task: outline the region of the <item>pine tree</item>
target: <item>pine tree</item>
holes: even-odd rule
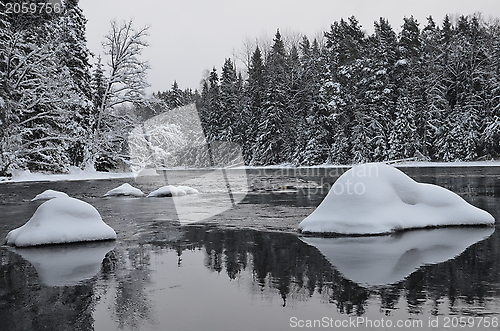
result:
[[[250,164],[253,156],[254,148],[253,148],[257,140],[258,134],[258,126],[261,120],[265,88],[264,65],[260,48],[257,46],[251,57],[248,73],[248,79],[246,87],[246,98],[248,101],[248,106],[246,107],[248,122],[247,132],[248,132],[246,143],[247,147],[244,148],[244,156],[246,164]]]
[[[207,124],[207,137],[209,142],[217,140],[221,140],[223,137],[223,133],[221,129],[221,120],[220,115],[222,110],[221,109],[220,90],[219,79],[216,68],[214,67],[209,77],[208,91],[207,96],[206,106]]]
[[[183,99],[183,94],[176,81],[174,81],[172,86],[168,94],[168,97],[166,101],[167,105],[169,109],[174,109],[180,107],[185,103]]]
[[[370,69],[365,71],[366,90],[362,108],[367,113],[365,117],[369,118],[369,138],[372,148],[372,161],[381,161],[387,158],[387,146],[388,139],[387,134],[392,127],[393,115],[391,111],[395,109],[395,101],[397,97],[397,88],[394,70],[398,57],[397,40],[396,35],[388,21],[382,18],[377,22],[375,22],[375,34],[370,38],[370,42],[368,47],[370,56],[368,60],[368,68]]]
[[[92,123],[93,106],[91,98],[91,79],[89,59],[90,53],[87,47],[85,34],[87,21],[81,9],[78,5],[79,0],[66,0],[64,3],[64,10],[59,19],[58,25],[60,30],[58,33],[57,43],[59,44],[57,57],[60,61],[60,65],[67,68],[75,89],[74,93],[79,97],[71,107],[74,109],[75,116],[72,123],[73,131],[72,135],[79,138],[73,143],[69,147],[70,160],[72,165],[83,166],[85,151],[88,147],[86,144],[88,137],[87,133],[92,129]]]
[[[368,160],[367,150],[359,151],[364,148],[359,144],[355,143],[357,133],[365,134],[366,116],[363,112],[363,102],[365,91],[363,76],[367,63],[364,53],[366,49],[367,42],[366,37],[355,17],[350,17],[348,21],[342,20],[333,24],[329,32],[325,33],[328,58],[327,74],[323,76],[319,96],[324,100],[317,102],[329,108],[332,120],[330,133],[333,137],[328,157],[328,162],[339,164],[347,164],[364,159]]]
[[[238,140],[238,132],[235,130],[238,110],[238,100],[240,96],[238,94],[238,81],[235,68],[233,63],[230,59],[226,59],[222,69],[222,75],[220,87],[220,95],[221,111],[220,115],[221,119],[220,123],[221,127],[220,129],[222,134],[220,139],[233,142]]]
[[[396,115],[396,118],[394,122],[394,129],[391,131],[389,139],[389,159],[403,159],[413,157],[417,149],[418,143],[417,130],[415,123],[415,108],[414,101],[405,96],[401,96],[397,102],[395,111]]]
[[[304,36],[302,47],[303,76],[302,78],[303,84],[301,96],[303,97],[302,105],[304,112],[299,113],[299,116],[304,116],[304,121],[299,124],[299,136],[305,140],[302,144],[296,143],[297,149],[295,158],[297,163],[305,165],[310,165],[321,164],[327,161],[328,154],[331,142],[331,136],[330,131],[332,127],[331,113],[321,89],[326,78],[325,73],[327,70],[323,55],[320,50],[316,38],[311,47],[308,47],[308,40]]]
[[[449,112],[449,106],[446,97],[446,86],[443,79],[445,68],[444,52],[443,48],[444,36],[443,32],[438,29],[432,17],[429,17],[427,24],[422,31],[422,43],[423,53],[421,62],[423,79],[421,80],[423,104],[421,110],[417,109],[417,131],[421,140],[422,153],[426,156],[432,159],[436,159],[436,151],[437,142],[442,133],[442,121]]]
[[[258,165],[279,164],[285,161],[284,149],[286,148],[288,133],[288,128],[285,123],[287,114],[286,109],[287,86],[286,75],[286,53],[284,45],[281,39],[281,34],[277,31],[271,51],[266,66],[266,77],[267,83],[263,105],[262,117],[258,129],[258,135],[255,148],[257,153],[254,157],[253,163]]]

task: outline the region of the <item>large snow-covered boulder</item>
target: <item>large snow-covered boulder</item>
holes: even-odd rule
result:
[[[126,196],[141,197],[145,194],[139,189],[134,187],[128,183],[125,183],[116,188],[109,191],[104,195],[104,197],[109,196]]]
[[[325,198],[315,211],[301,222],[298,227],[303,233],[331,233],[359,235],[389,233],[395,230],[456,225],[492,225],[495,221],[492,215],[468,203],[456,194],[442,187],[430,184],[418,183],[396,168],[382,163],[372,163],[353,167],[337,179]]]
[[[109,240],[116,239],[116,233],[112,228],[105,224],[97,210],[91,205],[83,201],[74,198],[66,197],[58,197],[41,204],[28,222],[22,226],[9,232],[6,238],[6,244],[20,247],[51,244],[90,241]]]
[[[43,192],[34,197],[31,201],[42,200],[49,200],[58,197],[68,197],[68,195],[66,193],[48,189],[50,190],[46,190]]]
[[[462,253],[470,246],[489,237],[495,230],[491,227],[449,227],[451,228],[428,229],[409,231],[394,235],[376,236],[326,238],[318,237],[300,237],[302,241],[317,248],[334,267],[346,278],[363,286],[387,285],[396,283],[402,280],[424,265],[437,264],[454,258]]]

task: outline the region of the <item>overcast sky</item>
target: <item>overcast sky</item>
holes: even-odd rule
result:
[[[410,1],[396,0],[249,0],[243,1],[232,0],[80,0],[80,6],[88,20],[87,27],[88,46],[94,54],[102,54],[101,44],[104,35],[108,33],[111,19],[124,20],[134,19],[135,27],[151,26],[148,40],[150,45],[143,53],[143,58],[149,61],[151,68],[148,74],[148,80],[151,85],[149,92],[168,90],[175,79],[181,88],[198,88],[204,72],[215,66],[220,70],[226,58],[240,56],[244,51],[244,42],[267,38],[271,40],[278,27],[284,35],[297,33],[304,34],[312,38],[322,31],[327,30],[332,22],[355,15],[366,32],[373,32],[373,22],[381,17],[387,18],[395,30],[399,31],[404,17],[413,15],[423,27],[429,14],[440,24],[446,13],[464,15],[481,12],[485,18],[500,17],[500,0],[414,0]]]

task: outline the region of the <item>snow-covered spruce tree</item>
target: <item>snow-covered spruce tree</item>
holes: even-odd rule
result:
[[[363,103],[365,90],[363,76],[367,61],[364,54],[366,50],[366,37],[355,17],[351,17],[346,21],[342,19],[331,26],[330,31],[325,33],[327,54],[327,69],[323,79],[319,95],[324,99],[317,104],[326,104],[331,110],[332,126],[331,130],[332,140],[327,162],[339,164],[347,164],[369,159],[368,150],[364,148],[368,142],[364,140],[359,140],[356,134],[362,134],[364,139],[368,139],[366,124],[367,115],[363,113]]]
[[[238,81],[236,73],[236,69],[231,59],[226,59],[222,69],[220,88],[220,106],[221,106],[219,115],[221,119],[220,124],[221,135],[220,135],[219,140],[229,141],[233,142],[238,140],[238,133],[236,130],[236,122],[238,119],[239,112],[238,105],[239,94],[238,85]]]
[[[314,74],[311,69],[312,60],[311,51],[311,44],[307,36],[304,35],[300,43],[300,59],[301,67],[299,79],[299,83],[300,87],[295,98],[296,100],[294,119],[294,130],[298,133],[295,138],[294,149],[291,161],[293,165],[298,165],[302,164],[304,150],[308,139],[305,134],[307,126],[306,122],[307,110],[310,108],[312,96],[310,92],[311,90],[310,84]]]
[[[303,102],[302,102],[304,90],[302,75],[303,68],[300,59],[297,46],[293,41],[289,50],[286,56],[285,71],[285,90],[287,94],[285,109],[287,115],[284,116],[285,138],[286,143],[283,147],[283,162],[292,163],[295,158],[297,141],[301,139],[297,136],[301,135],[300,131],[297,131],[302,121],[300,116],[303,112]]]
[[[103,44],[104,52],[108,57],[107,68],[106,87],[100,103],[94,105],[96,118],[94,127],[89,138],[89,146],[85,156],[86,167],[104,169],[116,167],[119,162],[127,163],[127,155],[123,148],[127,140],[126,133],[135,123],[131,114],[115,110],[117,106],[144,102],[144,91],[148,84],[146,80],[146,72],[149,67],[147,62],[139,59],[143,49],[148,46],[145,38],[148,34],[149,26],[136,30],[133,26],[133,21],[119,23],[111,21],[111,29]]]
[[[481,139],[483,146],[483,152],[486,157],[493,158],[500,156],[500,24],[497,22],[496,24],[492,24],[488,29],[489,35],[489,46],[487,70],[489,74],[487,82],[488,91],[486,97],[488,111],[485,116],[483,123],[483,129]]]
[[[246,164],[250,164],[254,153],[254,146],[256,142],[258,134],[258,125],[261,120],[265,88],[264,65],[260,48],[257,46],[251,57],[248,72],[248,78],[245,91],[247,103],[246,111],[248,120],[246,129],[247,135],[245,147],[243,153]]]
[[[265,66],[265,75],[267,83],[263,103],[263,109],[262,114],[258,128],[258,136],[255,145],[255,153],[252,163],[256,165],[281,164],[285,159],[283,152],[285,145],[289,143],[287,140],[289,128],[286,125],[287,115],[286,106],[287,102],[286,61],[286,51],[279,31],[277,31],[269,56]]]
[[[104,72],[102,60],[101,56],[99,55],[95,64],[94,62],[94,67],[92,72],[91,85],[91,89],[92,101],[94,105],[94,111],[93,116],[88,120],[97,120],[97,111],[98,105],[101,105],[103,101],[104,95],[106,91],[107,85],[107,79]],[[94,130],[95,122],[91,122],[92,126],[91,126]]]
[[[389,136],[389,149],[388,158],[394,160],[414,157],[418,142],[417,131],[415,123],[415,106],[414,101],[407,97],[408,92],[399,97],[396,105],[394,126]]]
[[[418,22],[412,17],[405,17],[403,25],[398,40],[399,58],[395,65],[395,83],[397,90],[395,114],[393,115],[394,123],[392,129],[389,133],[390,139],[388,155],[389,159],[413,157],[416,151],[422,152],[421,139],[421,134],[425,125],[426,111],[423,98],[424,91],[422,88],[423,84],[422,59],[423,49],[420,30]],[[407,139],[400,134],[405,133]]]
[[[422,38],[422,54],[420,63],[422,70],[421,86],[422,88],[422,108],[417,110],[417,130],[423,154],[431,159],[436,159],[437,147],[436,141],[441,135],[443,119],[449,112],[449,106],[446,97],[446,87],[443,79],[446,66],[445,65],[444,55],[446,51],[445,34],[437,26],[432,17],[428,17],[426,26],[422,30],[421,34]]]
[[[300,133],[297,137],[296,148],[296,163],[307,165],[321,164],[326,162],[332,139],[332,132],[336,129],[332,121],[335,116],[331,114],[331,107],[329,107],[324,91],[322,88],[327,76],[327,66],[316,39],[315,38],[309,50],[308,46],[308,41],[306,37],[302,44],[302,55],[303,75],[301,78],[302,85],[301,96],[303,100],[301,106],[304,111],[299,113],[298,116],[304,116],[304,120],[299,122],[298,128]]]
[[[450,115],[456,120],[461,120],[455,124],[464,133],[459,140],[455,149],[455,158],[463,160],[474,160],[480,155],[479,137],[482,126],[481,119],[486,115],[485,90],[487,83],[487,55],[485,35],[485,31],[477,16],[469,17],[461,16],[458,20],[455,31],[450,41],[448,51],[448,59],[446,68],[447,94],[447,99],[451,110]]]
[[[70,159],[72,165],[84,167],[84,157],[88,135],[92,127],[92,121],[93,105],[91,99],[91,77],[89,60],[90,52],[87,47],[86,42],[86,19],[81,9],[78,5],[79,0],[64,0],[64,10],[58,21],[59,30],[57,40],[58,46],[57,58],[61,66],[68,68],[68,72],[73,82],[74,94],[79,97],[72,102],[71,108],[74,115],[73,121],[70,125],[74,139],[69,146],[68,152]]]
[[[167,105],[170,109],[174,109],[183,105],[184,105],[183,96],[182,90],[178,87],[177,81],[174,81],[172,86],[169,92],[169,96],[167,101]]]
[[[205,120],[206,126],[205,133],[207,137],[207,141],[210,142],[217,140],[221,140],[223,133],[221,129],[222,125],[221,123],[222,119],[220,117],[222,105],[221,107],[220,91],[219,78],[215,66],[210,73],[208,80],[208,87],[206,95],[205,105],[205,109],[204,113],[206,118]]]
[[[368,58],[367,68],[365,68],[363,80],[366,84],[363,89],[365,92],[362,109],[366,112],[365,117],[369,119],[368,123],[369,127],[369,138],[372,148],[371,161],[381,161],[387,159],[388,143],[388,139],[387,135],[392,126],[393,116],[392,112],[395,108],[395,101],[397,97],[397,87],[395,83],[395,75],[394,70],[398,55],[397,39],[392,27],[386,19],[382,18],[375,23],[375,33],[369,39],[367,52]]]

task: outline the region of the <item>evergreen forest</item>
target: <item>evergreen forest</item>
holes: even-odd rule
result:
[[[354,17],[336,21],[318,38],[287,39],[278,29],[272,41],[260,43],[248,53],[243,71],[238,69],[234,58],[227,58],[219,70],[215,67],[202,80],[199,90],[181,89],[175,81],[169,90],[146,95],[148,62],[141,59],[141,51],[147,47],[148,27],[136,28],[132,22],[111,22],[111,29],[104,39],[102,52],[107,58],[102,60],[87,48],[86,19],[77,0],[63,0],[60,10],[30,12],[20,15],[6,12],[6,1],[0,1],[0,176],[10,176],[20,170],[41,171],[55,173],[68,172],[73,167],[102,170],[129,169],[131,165],[127,138],[132,130],[148,119],[187,104],[195,103],[207,142],[225,141],[240,145],[245,164],[254,166],[283,164],[307,166],[325,164],[348,164],[407,159],[439,161],[464,161],[497,159],[500,154],[500,22],[486,19],[479,14],[444,18],[438,23],[430,16],[424,24],[405,16],[403,26],[395,28],[383,17],[374,23],[374,33],[368,34]],[[36,4],[40,1],[15,1]]]

